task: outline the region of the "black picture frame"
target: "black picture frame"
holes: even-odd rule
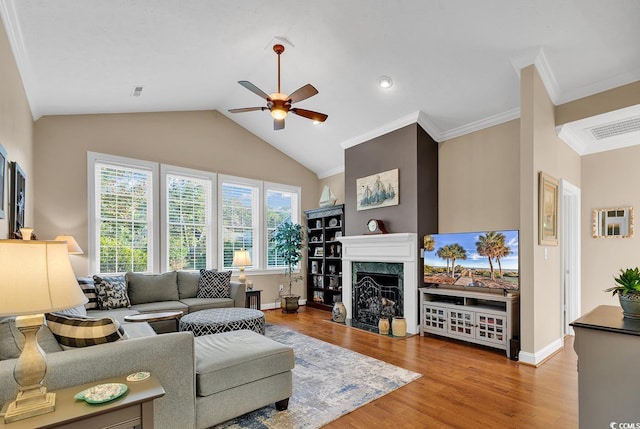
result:
[[[4,147],[0,143],[0,219],[6,218],[5,201],[6,178],[7,166],[7,153]]]
[[[25,208],[26,186],[26,177],[24,172],[20,167],[17,162],[11,162],[11,200],[10,207],[11,211],[10,228],[10,237],[20,234],[20,228],[25,227]]]

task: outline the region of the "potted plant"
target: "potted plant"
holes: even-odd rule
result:
[[[301,225],[287,221],[282,223],[277,227],[271,240],[275,245],[275,250],[278,257],[284,262],[285,268],[284,274],[288,285],[287,291],[284,295],[280,292],[282,311],[286,313],[293,313],[297,312],[299,305],[299,296],[292,293],[292,287],[294,283],[303,278],[302,275],[296,275],[294,271],[298,265],[302,258],[303,240],[303,234]]]
[[[632,269],[630,268],[620,270],[620,274],[613,279],[618,284],[605,290],[607,292],[612,292],[612,295],[618,295],[620,304],[623,311],[624,317],[631,318],[640,318],[640,269],[637,267]]]

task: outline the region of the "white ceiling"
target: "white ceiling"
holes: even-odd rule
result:
[[[34,116],[65,114],[215,109],[323,177],[343,170],[343,149],[409,123],[418,122],[438,141],[519,117],[519,68],[536,61],[554,103],[563,103],[640,79],[640,0],[561,0],[328,0],[320,1],[280,0],[247,0],[227,1],[195,0],[0,0],[0,11],[16,57]],[[226,109],[261,105],[264,101],[235,82],[247,79],[267,93],[276,92],[276,56],[271,49],[277,36],[291,41],[282,57],[282,92],[289,93],[310,82],[320,93],[295,105],[330,115],[321,126],[294,115],[287,116],[285,130],[275,131],[269,112],[228,113]],[[395,86],[385,90],[376,85],[381,75],[392,76]],[[145,86],[140,98],[130,96],[136,85]]]

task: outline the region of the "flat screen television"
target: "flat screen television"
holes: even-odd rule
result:
[[[427,286],[437,285],[441,287],[490,289],[498,291],[519,290],[519,254],[518,250],[519,236],[519,230],[503,230],[496,231],[432,234],[424,236],[424,281]]]

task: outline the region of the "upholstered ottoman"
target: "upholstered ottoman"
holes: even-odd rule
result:
[[[263,312],[259,310],[233,307],[235,308],[230,308],[210,309],[198,311],[185,315],[180,319],[179,328],[180,331],[191,331],[195,337],[205,335],[247,329],[258,333],[264,335],[265,331],[265,317]]]
[[[286,410],[292,391],[292,370],[294,366],[294,354],[291,348],[248,329],[211,335],[205,335],[194,338],[196,385],[196,397],[197,417],[196,428],[200,429],[209,427],[270,404],[275,404],[276,410]]]

